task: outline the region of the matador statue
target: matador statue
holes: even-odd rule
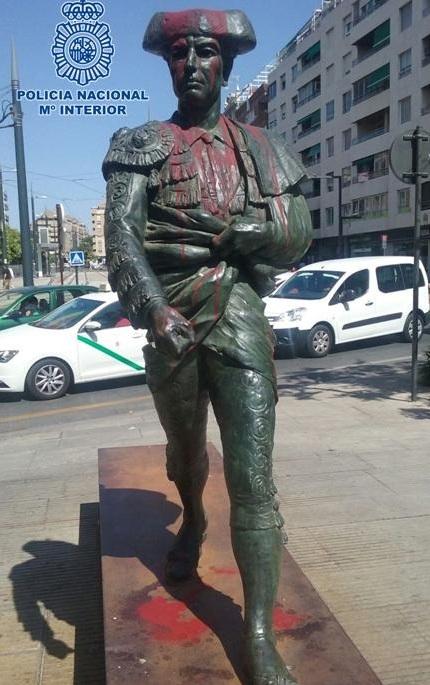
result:
[[[102,168],[107,182],[106,241],[109,281],[135,328],[148,329],[148,345],[144,346],[147,380],[166,438],[167,477],[175,483],[183,504],[183,521],[166,563],[167,582],[182,582],[195,575],[207,524],[201,496],[209,473],[206,446],[207,411],[210,400],[220,430],[226,482],[231,504],[230,519],[232,546],[242,579],[244,594],[244,670],[248,685],[289,685],[293,681],[276,648],[272,625],[272,614],[278,586],[283,535],[272,471],[276,394],[272,331],[264,315],[262,297],[273,289],[273,274],[301,258],[311,242],[311,218],[299,185],[307,172],[285,147],[284,141],[259,128],[239,123],[219,113],[221,86],[226,85],[235,57],[256,47],[254,29],[243,11],[193,10],[155,13],[148,26],[142,43],[145,50],[165,58],[179,106],[169,121],[152,121],[133,129],[121,128],[114,135]]]

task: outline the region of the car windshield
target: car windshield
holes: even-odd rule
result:
[[[331,291],[344,272],[336,271],[332,271],[312,270],[302,270],[280,286],[271,296],[277,298],[299,299],[310,300],[322,299]]]
[[[33,326],[46,329],[66,329],[71,327],[78,323],[85,316],[104,303],[94,299],[78,298],[68,302],[47,315],[38,321],[30,324]]]
[[[7,312],[7,311],[23,297],[22,293],[17,293],[5,292],[0,295],[0,316]]]

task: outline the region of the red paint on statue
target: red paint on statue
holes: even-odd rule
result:
[[[169,13],[165,13],[163,20],[163,36],[168,43],[179,36],[196,35],[209,35],[214,38],[226,36],[227,30],[227,18],[223,11],[193,9],[182,11]]]
[[[296,613],[287,611],[281,607],[276,607],[273,612],[273,624],[275,631],[279,631],[294,630],[302,625],[310,617],[297,614]]]
[[[238,573],[238,569],[235,567],[224,567],[212,566],[211,565],[210,570],[217,574],[224,575],[234,575]]]
[[[136,610],[136,615],[138,619],[145,622],[152,637],[157,641],[168,643],[175,643],[196,642],[210,629],[201,621],[192,615],[183,603],[175,600],[170,600],[163,597],[153,597],[147,602],[140,604]]]

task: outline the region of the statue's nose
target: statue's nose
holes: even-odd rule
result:
[[[190,48],[187,55],[186,65],[187,69],[192,70],[196,68],[197,64],[197,55],[195,50],[194,47],[190,47]]]

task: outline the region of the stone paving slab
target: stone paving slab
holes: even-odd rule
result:
[[[406,388],[396,392],[395,383],[405,373],[403,368],[374,365],[371,375],[362,370],[326,374],[317,383],[313,374],[297,374],[291,381],[281,379],[281,395],[277,410],[278,420],[274,459],[275,474],[290,537],[289,551],[385,685],[429,685],[430,677],[430,464],[428,457],[430,394],[421,390],[419,403],[410,404]],[[26,685],[104,685],[99,615],[96,604],[88,604],[84,628],[77,609],[87,597],[85,585],[72,592],[74,576],[86,578],[88,587],[96,587],[96,518],[81,508],[97,501],[97,447],[157,443],[164,440],[151,401],[144,401],[131,414],[121,405],[94,421],[90,411],[83,422],[64,415],[64,421],[44,430],[30,430],[23,421],[16,432],[0,421],[0,618],[6,640],[0,636],[0,682]],[[10,576],[14,569],[34,591],[38,608],[57,638],[75,652],[49,654],[45,632],[33,638],[17,617]],[[219,433],[211,416],[209,438],[219,447]],[[33,542],[42,543],[36,556],[29,551]],[[68,621],[66,607],[74,609],[74,620]],[[83,545],[78,544],[86,525],[88,529]],[[58,563],[65,562],[66,570],[58,573]],[[78,430],[81,448],[75,447]],[[48,590],[41,582],[48,577]],[[52,610],[57,601],[57,614]]]

